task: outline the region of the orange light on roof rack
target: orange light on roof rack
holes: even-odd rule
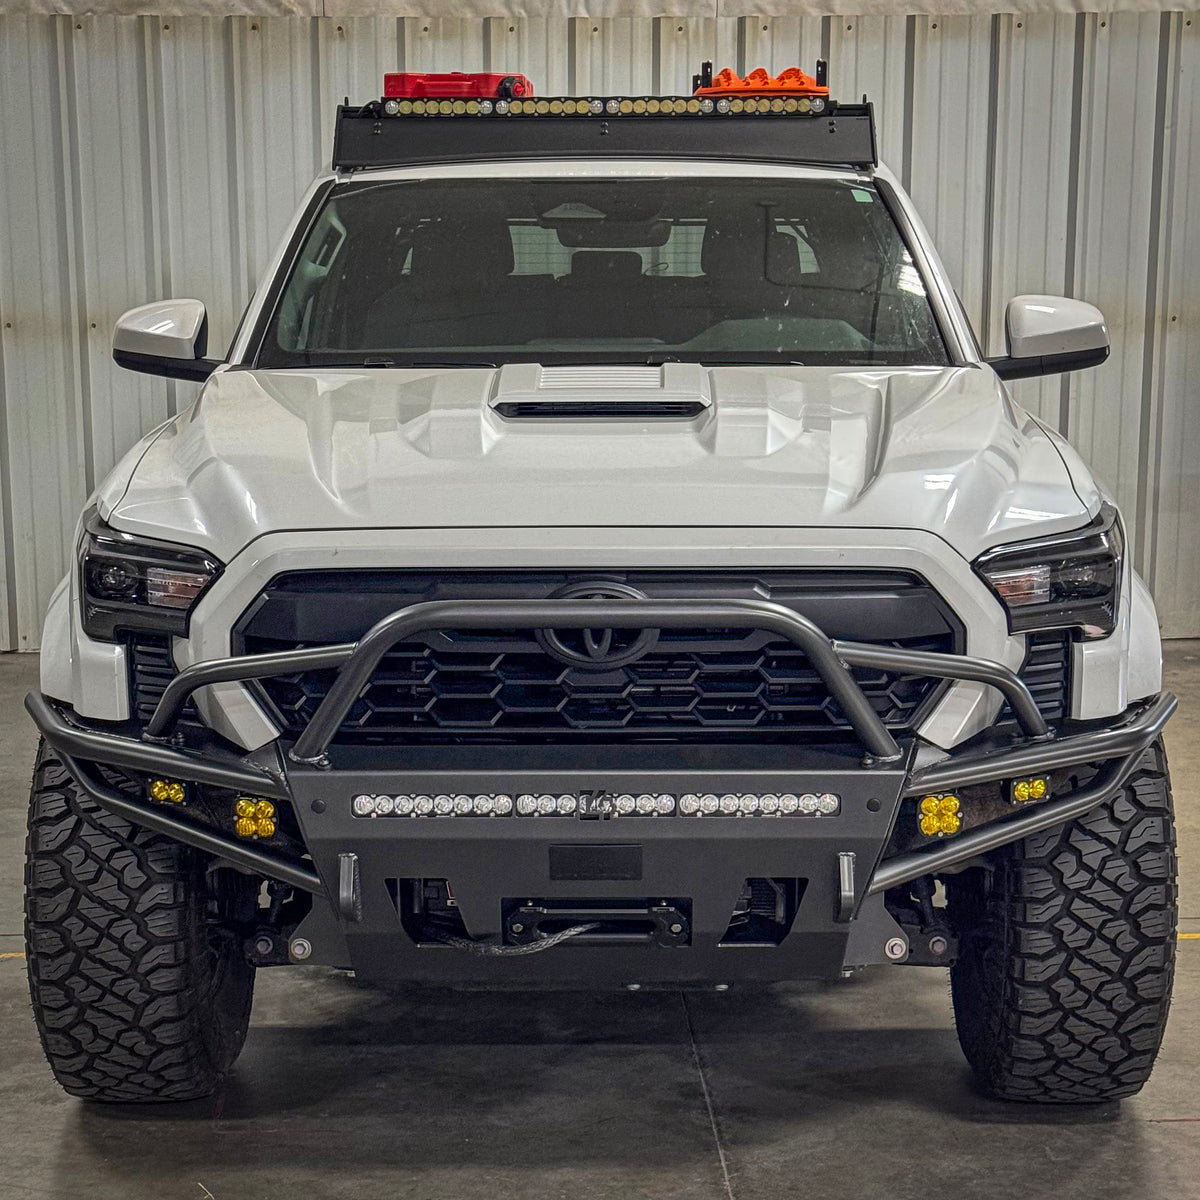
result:
[[[800,96],[829,98],[829,89],[797,67],[791,67],[777,76],[772,76],[763,68],[756,69],[744,78],[740,77],[731,68],[725,68],[717,74],[707,86],[699,86],[694,90],[697,96],[725,97],[768,96],[773,97]]]

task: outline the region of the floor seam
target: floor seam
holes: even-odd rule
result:
[[[735,1200],[728,1164],[722,1141],[702,1056],[699,1049],[686,992],[679,993],[681,999],[693,1057],[695,1062],[705,1105],[721,1171],[725,1194],[728,1200]]]

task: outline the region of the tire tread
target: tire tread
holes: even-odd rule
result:
[[[221,991],[233,1002],[232,1011],[214,1013],[215,979],[199,905],[204,866],[196,852],[101,808],[76,782],[53,752],[41,747],[34,772],[26,850],[26,947],[31,1000],[43,1048],[57,1081],[71,1095],[95,1100],[133,1102],[193,1099],[210,1094],[240,1048],[248,1021],[253,974],[236,966]]]
[[[1135,1094],[1149,1077],[1165,1029],[1173,981],[1176,919],[1176,858],[1170,787],[1164,750],[1159,743],[1146,751],[1133,778],[1108,801],[1078,819],[1035,835],[997,855],[992,888],[984,890],[984,872],[972,871],[949,881],[951,913],[960,929],[963,950],[951,973],[953,1002],[960,1043],[980,1082],[993,1096],[1029,1102],[1080,1103],[1116,1100]]]

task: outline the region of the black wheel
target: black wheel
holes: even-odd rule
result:
[[[1026,1102],[1081,1103],[1115,1100],[1135,1094],[1148,1079],[1163,1036],[1171,993],[1176,943],[1176,863],[1172,803],[1165,753],[1160,743],[1146,751],[1133,778],[1109,801],[1080,818],[999,851],[990,869],[973,870],[947,880],[948,904],[960,938],[960,956],[950,972],[959,1042],[979,1082],[993,1096]]]
[[[209,874],[203,855],[105,811],[83,791],[54,754],[43,745],[39,750],[32,787],[26,862],[26,943],[32,1006],[44,1051],[58,1082],[72,1095],[98,1101],[140,1102],[194,1099],[210,1094],[242,1048],[248,1025],[255,974],[230,923],[256,905],[256,883],[227,870]]]

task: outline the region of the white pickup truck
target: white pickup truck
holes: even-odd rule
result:
[[[50,603],[39,688],[27,705],[43,736],[32,793],[28,873],[28,959],[35,1015],[54,1075],[72,1095],[107,1101],[186,1100],[214,1089],[245,1040],[256,969],[297,962],[352,969],[362,980],[697,987],[843,976],[875,963],[949,968],[961,1045],[985,1089],[1020,1101],[1085,1102],[1132,1095],[1149,1076],[1168,1012],[1176,914],[1171,796],[1160,735],[1176,701],[1163,690],[1155,607],[1130,564],[1119,513],[1074,450],[1011,399],[1005,379],[1096,366],[1109,352],[1104,318],[1081,300],[1023,295],[1008,306],[1008,355],[986,361],[911,201],[877,158],[871,106],[837,104],[819,74],[700,75],[690,96],[537,98],[525,77],[393,76],[381,100],[339,110],[332,168],[310,188],[222,358],[207,358],[205,309],[198,300],[163,300],[127,313],[113,335],[116,360],[132,369],[205,382],[197,400],[134,447],[97,490],[79,524],[77,560]]]

